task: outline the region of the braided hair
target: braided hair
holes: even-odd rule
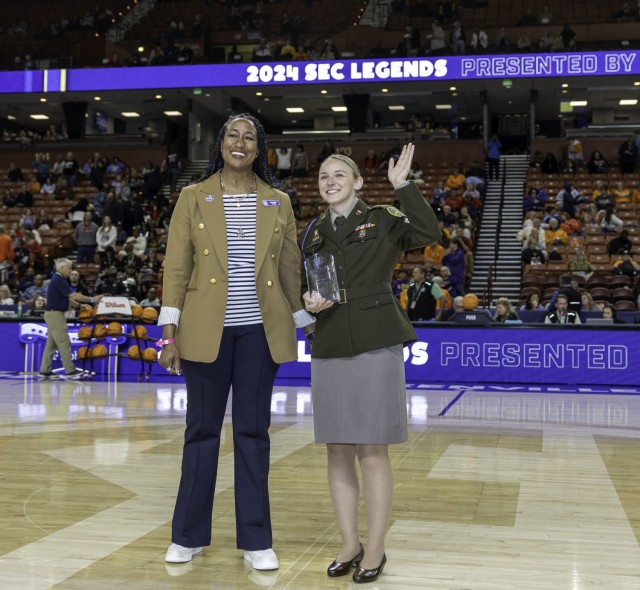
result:
[[[221,146],[229,125],[233,121],[239,119],[244,119],[250,121],[255,127],[257,134],[257,148],[258,154],[252,165],[253,172],[266,183],[273,187],[273,179],[271,167],[269,166],[267,156],[268,149],[265,132],[261,123],[253,116],[247,113],[243,113],[235,115],[231,115],[224,124],[218,133],[212,157],[204,173],[197,181],[202,182],[224,167],[224,162],[221,151]]]

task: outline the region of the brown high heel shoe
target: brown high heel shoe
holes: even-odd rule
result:
[[[338,562],[334,560],[327,570],[328,577],[336,577],[343,576],[349,573],[352,568],[357,568],[364,556],[364,549],[361,543],[360,545],[360,551],[354,558],[347,562]]]
[[[366,583],[376,581],[380,574],[381,574],[386,563],[386,554],[382,554],[384,555],[380,564],[377,568],[370,569],[366,569],[361,567],[357,567],[353,575],[353,581],[356,583]]]

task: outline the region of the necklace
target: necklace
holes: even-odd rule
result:
[[[226,188],[223,181],[223,174],[221,169],[220,172],[220,184],[223,195],[226,194],[235,199],[235,206],[240,209],[241,201],[252,194],[257,194],[256,178],[255,174],[252,174],[251,185],[250,191],[247,193],[239,194],[235,195],[230,193]],[[238,211],[239,214],[235,217],[238,224],[237,237],[243,239],[246,235],[243,227],[244,221],[244,211],[242,212]]]

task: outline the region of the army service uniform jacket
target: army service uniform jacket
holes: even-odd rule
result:
[[[394,269],[404,251],[435,243],[442,236],[435,214],[414,183],[410,183],[396,190],[404,213],[391,206],[370,207],[360,199],[349,215],[338,239],[328,209],[301,232],[303,259],[316,252],[331,253],[334,257],[340,291],[341,302],[317,314],[312,353],[313,358],[330,358],[347,357],[400,344],[406,344],[417,339],[414,329],[392,291],[391,282]],[[303,293],[307,290],[303,276]]]
[[[167,252],[164,260],[163,305],[182,310],[176,337],[181,357],[191,361],[212,362],[217,358],[223,330],[228,292],[228,266],[226,224],[219,171],[205,181],[183,188],[172,216],[168,236]],[[257,208],[255,258],[255,274],[257,295],[271,356],[277,364],[297,359],[297,344],[294,319],[292,313],[303,308],[300,298],[300,252],[298,247],[295,220],[289,196],[257,178]]]

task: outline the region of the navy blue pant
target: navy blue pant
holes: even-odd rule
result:
[[[232,385],[232,420],[234,451],[234,474],[237,547],[246,550],[259,550],[273,547],[268,488],[270,453],[269,429],[271,417],[271,400],[274,381],[279,365],[272,361],[262,323],[247,326],[224,327],[219,354],[215,362],[205,363],[180,360],[187,387],[187,408],[181,479],[172,524],[172,542],[187,547],[199,547],[211,544],[212,513],[220,444],[220,437],[229,391]]]

